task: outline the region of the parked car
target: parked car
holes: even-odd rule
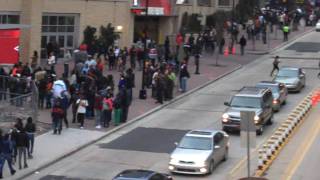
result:
[[[256,86],[256,87],[263,88],[270,88],[272,92],[273,97],[273,101],[272,106],[274,111],[279,111],[281,106],[282,105],[286,103],[287,95],[288,95],[288,91],[285,85],[282,83],[270,81],[260,81]]]
[[[303,72],[302,68],[288,67],[282,67],[277,74],[273,81],[277,82],[284,83],[287,88],[289,92],[299,92],[304,88],[306,83],[306,79],[305,72]]]
[[[229,106],[225,111],[225,112],[222,116],[222,127],[224,131],[236,130],[240,132],[240,125],[241,121],[240,114],[241,111],[255,111],[254,122],[256,127],[256,131],[258,135],[263,134],[265,124],[266,125],[271,125],[273,120],[273,113],[272,106],[273,98],[271,90],[268,88],[246,87],[243,87],[239,92],[233,96],[229,102],[225,102],[225,106]]]
[[[168,168],[170,172],[186,174],[211,174],[216,166],[220,163],[219,162],[227,160],[228,156],[229,146],[229,137],[226,133],[222,131],[206,130],[195,130],[187,133],[182,139],[180,143],[176,143],[176,148],[171,154]]]
[[[113,180],[173,180],[173,179],[170,175],[156,172],[149,170],[129,169],[131,170],[125,170],[123,171],[113,178]]]

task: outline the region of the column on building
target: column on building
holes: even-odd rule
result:
[[[22,30],[21,40],[20,51],[20,61],[25,62],[29,62],[31,61],[30,57],[32,56],[33,51],[38,51],[39,54],[40,52],[40,44],[41,30],[42,10],[43,0],[30,0],[32,1],[23,0],[22,3],[21,14],[20,19],[21,17],[21,24],[31,25],[31,28],[27,28]]]

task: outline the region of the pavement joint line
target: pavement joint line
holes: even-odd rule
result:
[[[258,167],[255,174],[256,177],[261,177],[269,168],[272,164],[275,159],[276,159],[278,155],[285,146],[291,139],[298,130],[310,113],[312,109],[313,108],[309,108],[306,110],[306,114],[301,114],[299,120],[300,118],[300,120],[296,126],[291,127],[286,138],[284,138],[284,139],[280,146],[275,151],[274,155],[268,159],[266,163],[263,163],[263,165],[259,165],[259,163],[258,162]],[[282,127],[287,125],[284,124],[285,122],[281,124],[281,125],[274,134],[278,133],[276,132],[278,131],[287,132],[288,129]],[[315,90],[312,91],[297,105],[295,109],[299,107],[299,105],[311,96]],[[265,161],[263,157],[262,159],[262,163],[263,162]],[[264,150],[266,146],[263,146]],[[259,159],[259,162],[261,162],[261,159]],[[264,156],[260,156],[258,157],[262,157]],[[309,103],[311,103],[310,100]]]
[[[36,172],[46,168],[60,161],[69,156],[74,154],[87,147],[109,136],[114,133],[119,131],[124,128],[135,123],[144,118],[149,116],[154,113],[180,100],[185,97],[197,92],[198,90],[202,89],[219,80],[225,77],[226,76],[231,74],[244,67],[242,66],[244,65],[238,64],[238,66],[231,70],[218,76],[218,77],[203,84],[195,88],[194,88],[187,92],[176,97],[172,100],[145,113],[131,120],[126,122],[126,123],[119,126],[105,133],[105,135],[101,136],[101,137],[87,143],[65,154],[64,154],[56,159],[41,166],[36,168],[35,169],[20,176],[19,179],[22,179],[30,176]]]

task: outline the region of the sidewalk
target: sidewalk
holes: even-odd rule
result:
[[[34,158],[27,161],[29,167],[25,169],[19,170],[18,167],[18,160],[15,164],[16,173],[13,177],[10,174],[6,163],[4,169],[4,173],[3,175],[5,179],[21,179],[27,175],[31,173],[31,174],[37,171],[42,168],[47,166],[65,157],[69,154],[75,151],[89,143],[98,139],[102,137],[104,133],[96,131],[82,130],[69,128],[67,131],[63,131],[61,135],[52,135],[52,133],[48,133],[37,136],[35,141]]]
[[[189,66],[189,70],[191,77],[188,83],[189,92],[182,94],[176,91],[175,94],[175,99],[162,105],[154,104],[155,100],[150,97],[151,92],[148,89],[148,98],[145,100],[140,100],[138,97],[141,84],[141,71],[135,71],[136,77],[136,87],[133,93],[133,102],[130,108],[128,122],[117,127],[116,128],[111,126],[109,129],[102,129],[97,132],[94,128],[94,120],[86,120],[85,125],[85,130],[74,129],[78,127],[76,124],[71,124],[71,128],[67,129],[63,129],[61,136],[56,135],[52,135],[52,132],[48,132],[42,135],[36,137],[35,146],[34,159],[29,161],[29,168],[21,170],[18,170],[15,176],[12,177],[15,179],[21,179],[27,175],[46,167],[75,152],[79,149],[95,142],[99,139],[138,120],[151,113],[160,109],[177,100],[182,98],[204,86],[238,69],[243,65],[248,64],[262,55],[256,54],[245,54],[243,57],[238,54],[226,57],[222,55],[219,55],[218,66],[215,66],[216,60],[216,56],[205,55],[201,58],[200,67],[200,75],[194,75],[195,67],[193,63],[193,59],[190,59]],[[39,121],[41,122],[37,125],[45,124],[49,127],[51,120],[49,110],[40,110]],[[262,44],[260,40],[256,45],[256,50],[262,50],[269,51],[265,45],[257,45]],[[57,72],[59,76],[63,71],[63,63],[57,65]],[[111,72],[106,72],[106,74],[110,73],[114,75],[115,81],[117,82],[119,78],[118,72],[113,71]],[[10,177],[5,166],[5,172],[4,177],[12,178]],[[274,47],[280,45],[279,41],[275,41]],[[300,31],[295,33],[299,35],[305,31]],[[71,119],[71,114],[69,111],[69,122]],[[289,38],[293,36],[293,32]],[[283,36],[279,34],[279,38]]]

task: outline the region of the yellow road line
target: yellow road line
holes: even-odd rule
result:
[[[288,180],[290,180],[299,166],[303,160],[305,156],[309,150],[311,146],[315,140],[320,131],[320,120],[317,119],[313,126],[310,129],[307,135],[303,140],[303,142],[298,146],[300,147],[293,157],[294,157],[293,159],[287,168],[281,179]]]

